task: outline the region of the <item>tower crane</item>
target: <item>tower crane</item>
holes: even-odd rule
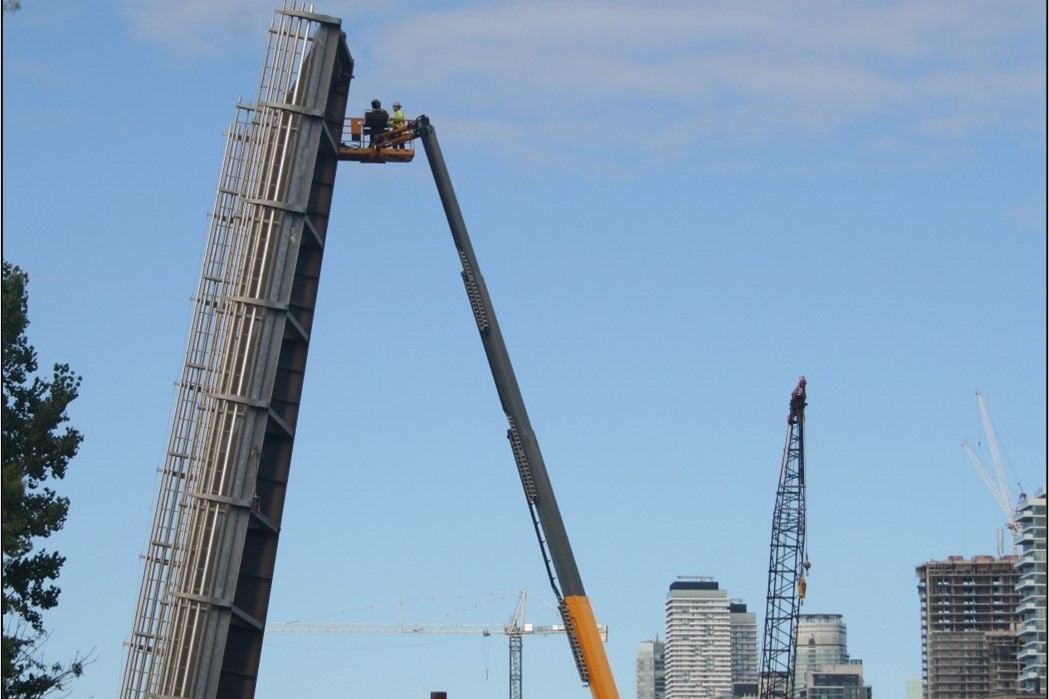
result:
[[[993,472],[973,449],[967,441],[963,441],[961,445],[968,456],[974,468],[985,484],[1006,518],[1006,526],[1014,536],[1020,526],[1015,518],[1016,510],[1021,508],[1026,501],[1026,495],[1022,490],[1015,497],[1006,481],[1004,469],[997,440],[982,392],[977,390],[976,394],[993,467]],[[999,556],[1002,547],[999,542]]]
[[[527,592],[521,590],[515,611],[507,624],[431,624],[405,623],[400,619],[397,624],[321,624],[306,622],[276,622],[267,624],[266,632],[323,633],[341,634],[348,633],[389,634],[431,634],[480,635],[486,637],[503,634],[509,638],[509,699],[522,699],[522,676],[523,636],[563,634],[567,632],[565,625],[534,625],[525,621]],[[598,631],[603,641],[607,640],[607,627],[598,624]]]
[[[806,378],[801,377],[790,398],[787,435],[773,516],[767,598],[760,678],[760,699],[791,699],[793,695],[795,662],[797,649],[796,636],[799,611],[806,593],[806,575],[810,566],[805,546],[806,530],[804,449],[804,411],[806,404]]]
[[[339,160],[364,163],[410,162],[413,157],[412,143],[417,139],[422,143],[460,260],[464,285],[508,426],[507,436],[518,472],[552,591],[555,596],[578,673],[583,685],[588,686],[594,699],[620,699],[590,602],[585,591],[535,432],[532,427],[501,330],[470,239],[433,126],[424,114],[395,129],[387,129],[385,123],[369,125],[369,117],[348,119],[349,143],[339,144]]]

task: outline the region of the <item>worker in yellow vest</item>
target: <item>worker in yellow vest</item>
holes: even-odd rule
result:
[[[393,111],[390,122],[392,131],[395,132],[405,128],[405,117],[401,105],[397,100],[393,104]],[[403,149],[405,144],[399,143],[394,147],[397,149]]]

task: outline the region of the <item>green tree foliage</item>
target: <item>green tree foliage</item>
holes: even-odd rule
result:
[[[20,10],[21,8],[20,0],[3,0],[3,12],[12,12]]]
[[[66,408],[77,397],[81,379],[65,364],[55,364],[50,381],[37,377],[37,356],[26,338],[28,297],[26,273],[4,260],[2,278],[2,515],[3,630],[2,647],[3,697],[42,697],[61,689],[69,677],[81,675],[84,662],[79,656],[68,664],[44,662],[39,647],[47,638],[42,613],[58,604],[60,589],[54,585],[65,559],[57,553],[39,547],[42,540],[64,527],[70,501],[55,492],[53,484],[64,477],[68,463],[76,455],[83,436],[67,424]]]

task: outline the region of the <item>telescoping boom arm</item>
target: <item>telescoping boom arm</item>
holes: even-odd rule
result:
[[[536,436],[532,429],[506,346],[461,213],[434,130],[425,117],[416,118],[414,129],[424,147],[463,268],[462,276],[503,409],[509,424],[508,437],[520,475],[553,590],[556,595],[582,682],[589,685],[595,699],[617,699],[618,695],[590,603],[584,589]]]
[[[589,686],[594,699],[618,699],[618,694],[592,608],[585,592],[536,436],[533,431],[500,328],[474,252],[434,129],[426,116],[419,116],[400,130],[385,133],[376,138],[370,148],[355,149],[360,156],[343,158],[363,162],[392,162],[405,160],[404,151],[395,148],[417,138],[423,145],[462,265],[462,276],[499,397],[509,425],[507,434],[522,483],[552,589],[555,594],[582,683]]]

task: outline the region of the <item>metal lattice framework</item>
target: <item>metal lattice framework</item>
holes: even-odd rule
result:
[[[352,66],[338,19],[315,14],[309,6],[286,3],[272,23],[256,106],[239,105],[228,137],[173,418],[167,454],[163,467],[122,685],[121,697],[253,697],[302,384]]]
[[[806,403],[806,380],[802,377],[791,397],[787,436],[773,516],[768,585],[760,682],[762,699],[791,699],[793,695],[797,621],[805,586],[805,482],[804,459],[804,410]]]

